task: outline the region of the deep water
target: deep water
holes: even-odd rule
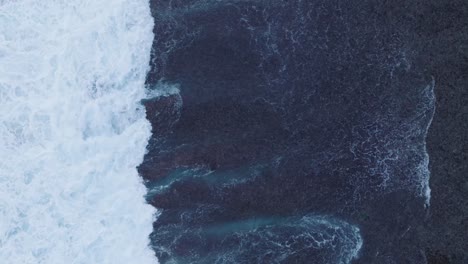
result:
[[[426,148],[426,137],[435,109],[434,88],[438,85],[433,75],[417,62],[422,50],[414,38],[419,29],[415,7],[406,6],[400,1],[260,1],[151,0],[155,27],[151,69],[146,84],[159,95],[144,102],[153,131],[145,160],[138,170],[149,186],[148,201],[160,211],[153,227],[152,244],[160,263],[426,263],[427,259],[419,244],[418,226],[423,222],[431,205],[429,158]]]

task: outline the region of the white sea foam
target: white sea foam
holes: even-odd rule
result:
[[[148,67],[150,50],[153,38],[152,31],[153,22],[150,13],[148,0],[0,0],[0,262],[7,264],[30,263],[60,264],[65,263],[156,263],[147,238],[152,229],[153,211],[143,198],[145,190],[135,168],[142,160],[151,130],[139,101],[145,96],[144,82]]]
[[[425,204],[426,208],[430,206],[431,195],[430,182],[429,157],[427,146],[427,136],[435,114],[436,109],[435,87],[435,80],[433,76],[431,84],[432,85],[428,85],[424,91],[424,96],[423,96],[427,103],[427,107],[426,111],[428,111],[430,116],[429,121],[426,126],[424,130],[424,147],[423,145],[424,156],[423,160],[419,165],[417,169],[419,174],[422,179],[421,181],[421,185],[420,189],[422,194],[426,199]]]

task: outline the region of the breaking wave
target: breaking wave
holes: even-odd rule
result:
[[[139,100],[145,97],[144,81],[149,65],[153,23],[148,2],[144,0],[84,0],[62,1],[56,0],[38,1],[28,0],[0,1],[0,219],[0,259],[6,263],[152,263],[156,261],[151,250],[148,246],[154,211],[144,200],[145,189],[135,167],[142,162],[151,129]]]

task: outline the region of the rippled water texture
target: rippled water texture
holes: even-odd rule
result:
[[[153,247],[162,263],[296,263],[334,264],[339,263],[424,263],[424,256],[418,245],[418,230],[430,205],[429,172],[425,138],[435,110],[434,88],[437,84],[418,58],[424,52],[414,38],[418,28],[398,1],[334,1],[320,0],[266,1],[154,0],[152,9],[155,20],[152,67],[147,79],[148,84],[156,90],[164,89],[174,91],[145,103],[153,131],[148,153],[138,170],[148,182],[150,203],[161,210],[152,234]],[[321,238],[332,243],[317,244]]]

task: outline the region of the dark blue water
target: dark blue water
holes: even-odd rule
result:
[[[147,114],[153,126],[153,135],[145,161],[139,168],[149,187],[148,201],[161,210],[151,237],[153,247],[161,263],[352,263],[425,263],[425,257],[418,245],[417,225],[422,222],[430,203],[429,175],[425,139],[434,111],[434,79],[416,59],[421,51],[414,40],[417,24],[414,15],[418,10],[397,1],[323,1],[319,0],[267,1],[169,1],[151,1],[155,20],[152,67],[147,82],[152,89],[160,89],[164,86],[179,86],[180,93],[171,93],[146,101]]]

